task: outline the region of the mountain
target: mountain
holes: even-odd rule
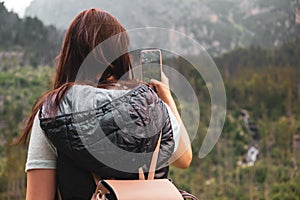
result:
[[[294,38],[300,34],[300,25],[296,23],[295,17],[296,7],[300,8],[299,0],[198,0],[153,0],[149,1],[135,0],[115,0],[105,1],[94,0],[86,1],[66,0],[62,1],[58,0],[34,0],[27,9],[25,15],[30,16],[36,16],[46,24],[51,24],[61,29],[65,29],[77,13],[85,9],[93,7],[99,7],[108,11],[118,18],[121,23],[128,29],[150,26],[174,29],[184,33],[197,41],[211,53],[217,55],[238,47],[246,47],[252,45],[258,45],[264,48],[270,48],[281,44]]]
[[[4,6],[3,2],[0,2],[0,60],[1,58],[0,69],[4,66],[8,67],[8,66],[12,65],[21,64],[21,65],[28,64],[35,66],[41,64],[49,64],[57,54],[59,49],[62,38],[62,33],[53,26],[45,26],[39,19],[30,17],[26,17],[23,19],[19,18],[18,15],[13,12],[9,12]]]

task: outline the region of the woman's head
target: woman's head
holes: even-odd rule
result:
[[[61,51],[57,58],[58,63],[53,88],[56,89],[66,83],[74,82],[80,67],[84,60],[89,54],[94,49],[97,47],[95,58],[99,61],[99,67],[104,66],[108,68],[105,71],[101,76],[100,81],[104,81],[111,77],[118,80],[132,67],[128,53],[118,56],[113,62],[109,62],[107,57],[114,55],[118,55],[121,51],[127,50],[129,43],[129,39],[126,31],[116,18],[109,13],[102,10],[93,8],[82,12],[77,15],[67,30]],[[105,45],[105,49],[101,46],[98,45],[109,38],[109,45]]]
[[[65,38],[63,42],[61,50],[57,58],[58,63],[53,86],[53,90],[44,94],[36,103],[33,107],[32,112],[28,118],[21,135],[15,143],[21,143],[26,142],[34,121],[36,115],[44,103],[47,97],[55,95],[56,96],[54,106],[58,107],[60,101],[69,87],[75,82],[79,69],[86,57],[93,51],[93,55],[100,67],[105,65],[105,70],[98,69],[103,74],[94,74],[95,78],[100,76],[99,81],[101,88],[101,82],[107,84],[111,78],[114,80],[119,80],[120,78],[129,79],[128,73],[127,73],[132,66],[128,52],[129,38],[125,30],[115,17],[105,11],[98,9],[90,9],[82,12],[77,15],[67,30]],[[107,41],[109,39],[105,46],[99,46],[103,41]],[[115,58],[110,62],[109,56]]]

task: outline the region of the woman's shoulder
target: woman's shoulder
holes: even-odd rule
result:
[[[60,94],[59,92],[54,92],[48,96],[42,107],[42,113],[46,114],[51,113],[55,109],[56,115],[60,115],[91,110],[98,108],[105,104],[120,101],[120,99],[130,99],[134,96],[140,99],[156,99],[158,98],[155,92],[148,86],[144,84],[139,84],[134,87],[127,87],[126,85],[116,84],[112,87],[103,88],[87,85],[74,84],[70,87],[64,92],[63,91],[63,95],[59,100],[58,98]],[[58,105],[55,104],[59,101]]]
[[[67,92],[64,98],[65,99],[69,101],[82,101],[83,99],[87,100],[87,99],[100,101],[107,101],[107,100],[111,101],[116,100],[121,97],[131,96],[135,96],[140,95],[140,96],[145,98],[146,97],[158,98],[156,94],[153,89],[149,86],[145,84],[138,84],[132,85],[134,84],[128,85],[130,86],[121,83],[117,83],[110,87],[98,87],[87,85],[73,85]]]

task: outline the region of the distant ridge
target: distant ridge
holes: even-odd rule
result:
[[[278,46],[284,42],[292,41],[296,36],[300,34],[300,24],[296,24],[296,10],[300,8],[296,0],[259,0],[255,1],[249,0],[166,0],[162,1],[158,0],[145,1],[139,0],[114,0],[106,1],[92,0],[88,1],[66,0],[62,1],[58,0],[34,0],[27,9],[25,15],[30,16],[36,16],[46,24],[52,24],[61,29],[65,29],[76,14],[82,10],[93,7],[100,7],[110,12],[117,17],[124,26],[128,29],[149,26],[161,27],[174,29],[185,33],[195,39],[211,53],[214,55],[218,55],[238,47],[247,47],[251,45],[260,46],[264,48],[270,48]]]
[[[9,65],[9,63],[12,65],[19,64],[24,65],[29,64],[35,66],[43,64],[52,64],[53,60],[58,53],[61,44],[62,38],[62,33],[53,26],[45,26],[39,19],[30,17],[26,17],[22,19],[18,17],[18,15],[13,12],[9,12],[5,7],[3,2],[0,2],[0,25],[1,23],[0,32],[0,56],[1,60],[0,67],[4,65]],[[11,57],[16,58],[11,60]],[[3,61],[5,57],[6,61]]]

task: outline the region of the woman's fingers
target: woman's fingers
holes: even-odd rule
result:
[[[161,99],[165,101],[166,100],[172,96],[170,96],[171,94],[169,88],[170,87],[166,84],[157,80],[153,79],[150,80],[150,85],[154,88],[157,93],[157,94]]]
[[[157,88],[157,89],[164,90],[169,90],[169,85],[163,82],[153,79],[150,80],[150,85],[151,85]]]

